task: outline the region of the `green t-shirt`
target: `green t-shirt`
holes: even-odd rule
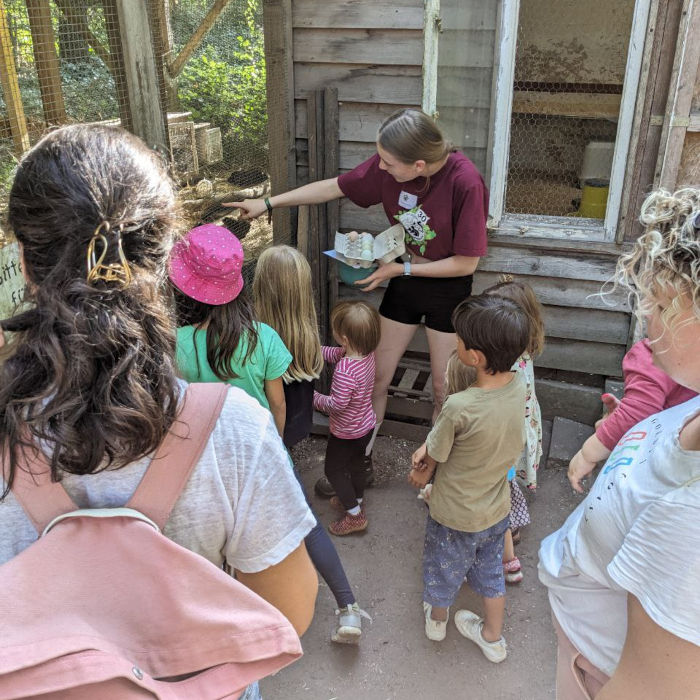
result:
[[[486,390],[474,386],[448,397],[427,439],[427,451],[438,463],[429,503],[431,517],[442,525],[464,532],[479,532],[491,527],[507,516],[510,510],[510,490],[506,474],[523,450],[524,442],[526,385],[521,376],[516,373],[508,384],[498,389]]]
[[[276,379],[284,374],[292,360],[292,356],[275,330],[263,323],[255,322],[258,333],[258,341],[252,354],[243,366],[241,359],[245,356],[248,345],[245,337],[241,338],[230,365],[239,378],[228,380],[228,383],[241,389],[259,401],[262,406],[269,409],[269,405],[264,389],[264,381]],[[215,374],[207,361],[206,344],[206,330],[196,330],[192,325],[177,329],[176,361],[181,376],[189,382],[217,382],[221,381]]]

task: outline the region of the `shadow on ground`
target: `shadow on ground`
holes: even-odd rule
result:
[[[497,666],[487,661],[475,645],[461,636],[450,619],[446,640],[435,644],[424,637],[421,604],[421,560],[426,508],[406,481],[410,456],[417,443],[380,437],[374,450],[377,485],[367,493],[368,530],[363,534],[334,539],[359,603],[374,619],[364,627],[359,647],[344,647],[328,641],[335,621],[335,603],[325,583],[321,581],[313,624],[302,639],[305,655],[301,660],[260,684],[264,700],[451,700],[463,697],[472,700],[554,700],[555,645],[546,593],[536,576],[537,551],[540,540],[559,526],[577,503],[562,469],[540,470],[538,493],[529,499],[533,524],[523,531],[523,539],[516,551],[522,562],[525,578],[519,586],[508,587],[505,634],[508,645],[508,659]],[[309,493],[313,493],[313,483],[322,473],[326,439],[315,437],[304,441],[292,453]],[[465,607],[481,613],[478,599],[465,584],[453,610]],[[325,526],[334,517],[327,501],[312,496],[314,509]]]

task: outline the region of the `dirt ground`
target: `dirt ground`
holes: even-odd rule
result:
[[[523,565],[525,577],[521,585],[508,587],[505,632],[509,657],[499,665],[489,663],[474,644],[462,637],[450,621],[446,640],[438,644],[423,636],[421,560],[426,508],[406,481],[410,455],[418,444],[397,439],[379,438],[373,452],[377,483],[367,494],[369,529],[363,534],[334,539],[359,603],[373,618],[372,624],[363,625],[363,636],[358,648],[332,644],[329,639],[334,623],[335,602],[326,585],[321,580],[314,621],[302,639],[305,655],[293,665],[260,683],[264,700],[383,700],[414,699],[445,700],[464,697],[473,700],[548,700],[554,698],[555,645],[546,593],[536,576],[537,552],[540,540],[559,526],[577,502],[562,469],[541,470],[537,494],[529,499],[533,524],[523,531],[523,539],[516,551]],[[322,474],[325,438],[311,437],[299,445],[292,454],[310,494],[314,482]],[[451,612],[465,607],[482,613],[478,598],[465,586]],[[320,520],[327,526],[333,516],[327,501],[311,497]]]

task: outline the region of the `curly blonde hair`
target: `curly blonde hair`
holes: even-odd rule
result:
[[[615,287],[627,287],[636,301],[636,314],[640,322],[649,315],[659,294],[672,296],[671,303],[663,310],[661,317],[665,326],[671,328],[682,309],[683,296],[690,298],[695,316],[700,319],[700,188],[688,186],[673,193],[663,190],[656,191],[649,195],[642,205],[640,220],[646,230],[636,241],[631,251],[622,255],[618,261],[614,279]],[[669,294],[672,289],[676,294]]]

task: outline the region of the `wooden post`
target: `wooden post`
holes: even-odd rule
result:
[[[326,87],[324,91],[324,179],[337,177],[339,166],[339,124],[338,89]],[[330,326],[330,313],[338,300],[338,287],[337,264],[326,256],[322,255],[323,277],[326,281],[327,293],[325,320],[326,334],[326,343],[330,342],[331,335]],[[335,234],[339,227],[339,200],[335,199],[326,203],[326,225],[325,234],[322,238],[324,251],[334,246]]]
[[[630,150],[630,159],[622,203],[622,212],[616,238],[618,243],[635,239],[642,231],[638,220],[642,202],[652,187],[666,105],[681,12],[680,3],[654,0],[650,8],[650,17],[642,76],[644,80],[640,87]]]
[[[133,125],[127,97],[128,93],[124,60],[120,35],[120,30],[116,0],[103,0],[103,8],[109,48],[111,71],[115,84],[115,89],[119,112],[121,126],[127,130],[133,133]]]
[[[700,43],[697,38],[700,33],[700,0],[685,0],[679,29],[673,69],[660,146],[656,172],[658,186],[673,191],[676,185],[676,180],[681,160],[686,131],[688,126],[694,86],[700,58]]]
[[[157,39],[160,63],[162,67],[166,99],[166,107],[168,111],[179,111],[179,101],[177,95],[178,82],[176,77],[171,76],[170,67],[173,59],[172,52],[173,37],[170,19],[170,0],[154,0],[152,4],[154,16],[154,33]]]
[[[32,37],[32,43],[45,119],[48,125],[62,124],[66,122],[66,114],[62,91],[62,85],[58,57],[56,53],[55,38],[51,18],[51,9],[48,0],[26,0],[27,9]]]
[[[20,157],[30,146],[25,115],[21,98],[9,31],[6,12],[3,1],[0,0],[0,84],[2,88],[4,100],[7,106],[10,127],[14,145],[15,153]]]
[[[272,195],[281,193],[296,187],[296,159],[293,62],[292,57],[292,21],[291,0],[263,0],[264,40],[265,51],[268,125],[269,167]],[[294,212],[287,209],[273,210],[273,243],[293,243],[296,229]]]
[[[321,172],[319,172],[319,147],[317,117],[319,110],[318,105],[319,91],[312,91],[307,98],[307,127],[309,174],[309,181],[313,182],[321,178]],[[319,262],[320,248],[319,239],[321,227],[319,205],[309,205],[309,217],[308,260],[311,267],[313,287],[317,299],[320,300],[321,281],[319,275]],[[321,321],[321,311],[320,304],[317,304],[317,314],[320,329]]]
[[[124,65],[128,105],[134,133],[142,138],[149,147],[167,152],[169,147],[166,116],[161,101],[161,96],[147,4],[139,0],[115,0],[117,12]]]

